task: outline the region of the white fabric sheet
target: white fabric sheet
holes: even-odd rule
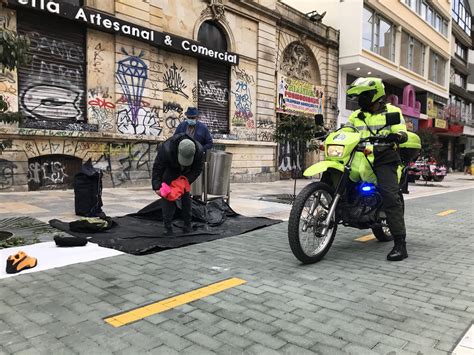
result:
[[[31,245],[18,247],[13,247],[4,249],[0,249],[0,279],[23,274],[28,273],[41,271],[64,266],[78,263],[91,261],[123,254],[122,252],[113,249],[101,247],[94,243],[88,243],[84,246],[80,247],[57,247],[55,242],[44,242]],[[20,250],[25,252],[29,256],[37,258],[38,262],[37,266],[31,269],[25,270],[15,274],[7,274],[5,269],[8,256],[15,254]]]

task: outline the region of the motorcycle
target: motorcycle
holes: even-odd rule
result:
[[[429,181],[442,182],[444,178],[447,174],[447,169],[445,165],[439,164],[434,160],[430,159],[423,159],[424,166],[422,170],[422,178],[427,182]]]
[[[392,148],[392,143],[387,142],[387,137],[378,134],[384,127],[401,123],[399,113],[386,113],[386,126],[379,129],[373,137],[361,138],[360,132],[354,127],[343,127],[322,137],[324,144],[325,160],[317,163],[305,170],[304,176],[309,177],[322,173],[321,181],[310,183],[298,194],[291,209],[288,227],[288,235],[290,247],[296,258],[305,264],[315,263],[321,260],[329,250],[334,240],[339,224],[360,229],[371,229],[375,237],[380,241],[388,241],[393,239],[386,221],[386,216],[382,209],[382,197],[377,188],[377,179],[372,168],[374,159],[373,149]],[[417,157],[421,148],[420,139],[416,134],[408,131],[408,141],[399,146],[402,163],[398,170],[398,174],[400,186],[400,195],[403,203],[402,191],[408,192],[406,179],[407,175],[406,167],[408,163]],[[316,115],[316,125],[322,125],[323,120],[322,115]]]
[[[414,182],[420,179],[422,175],[422,173],[424,169],[424,165],[423,161],[419,160],[417,160],[413,162],[410,162],[407,168],[407,174],[408,182]]]

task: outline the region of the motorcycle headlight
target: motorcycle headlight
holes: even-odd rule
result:
[[[340,145],[328,145],[327,150],[327,155],[330,157],[342,157],[344,152],[344,146]]]

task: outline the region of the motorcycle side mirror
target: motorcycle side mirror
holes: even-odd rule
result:
[[[314,119],[315,125],[318,126],[323,126],[324,124],[324,118],[322,114],[315,114]]]
[[[386,126],[390,126],[400,124],[401,121],[400,114],[399,112],[391,112],[386,114]]]

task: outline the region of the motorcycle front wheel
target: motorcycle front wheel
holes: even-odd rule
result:
[[[322,223],[327,217],[334,194],[333,190],[329,185],[319,182],[308,184],[299,194],[295,200],[290,213],[288,228],[288,232],[289,244],[294,256],[304,264],[308,264],[315,263],[321,260],[329,250],[333,242],[337,229],[337,225],[334,218],[332,224],[326,231],[324,235],[322,235],[323,228]]]

